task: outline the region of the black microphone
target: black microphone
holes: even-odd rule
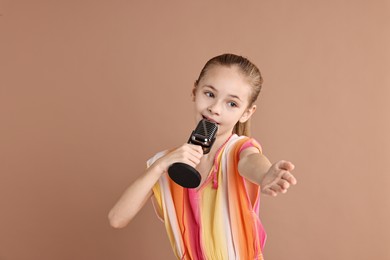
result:
[[[196,128],[192,133],[187,143],[189,143],[202,146],[203,152],[205,154],[209,153],[212,146],[216,138],[215,136],[218,129],[217,124],[206,119],[202,119],[198,124]],[[198,187],[201,181],[201,176],[197,170],[191,166],[187,164],[178,162],[171,165],[168,169],[168,173],[171,179],[178,184],[186,188],[194,188]]]

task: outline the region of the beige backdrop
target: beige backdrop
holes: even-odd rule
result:
[[[250,57],[260,68],[266,80],[258,103],[259,107],[252,125],[253,135],[262,143],[265,154],[272,160],[285,159],[294,161],[299,185],[277,198],[263,197],[261,216],[269,236],[265,251],[266,260],[346,260],[390,260],[390,162],[390,102],[390,2],[386,0],[315,1],[309,0],[287,1],[197,1],[190,3],[179,1],[55,1],[1,0],[0,8],[0,260],[76,260],[174,259],[163,226],[156,217],[149,203],[127,228],[118,231],[109,227],[106,214],[129,183],[143,172],[145,161],[157,151],[179,145],[186,141],[194,126],[190,93],[192,85],[204,63],[213,56],[227,51]]]

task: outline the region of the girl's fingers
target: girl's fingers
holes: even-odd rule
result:
[[[283,189],[280,185],[276,183],[269,187],[269,189],[277,193],[281,193],[283,190]]]
[[[289,182],[290,184],[295,185],[297,182],[296,178],[289,172],[285,172],[282,177],[282,179],[283,179]]]
[[[292,162],[282,160],[278,162],[278,167],[283,170],[289,171],[293,171],[295,167],[294,164],[290,163]]]
[[[287,191],[287,190],[290,186],[290,183],[287,181],[282,179],[280,180],[279,180],[277,184],[282,188],[280,189]]]
[[[172,157],[172,161],[175,162],[180,162],[185,163],[193,167],[196,167],[200,162],[201,158],[203,155],[203,151],[201,146],[189,144],[184,144],[184,145],[180,147],[176,150],[175,151]]]
[[[188,159],[188,161],[191,165],[192,167],[196,167],[200,162],[200,158],[198,156],[194,155],[189,155],[187,159]]]
[[[291,162],[285,161],[280,161],[273,165],[273,166],[269,171],[267,175],[262,182],[264,186],[262,188],[262,193],[272,196],[275,196],[280,193],[286,193],[288,189],[289,189],[291,185],[295,185],[297,182],[296,178],[291,173],[295,166]]]
[[[276,183],[270,186],[263,189],[263,193],[267,195],[273,196],[277,196],[277,194],[282,193],[286,193],[289,187],[290,187],[290,183],[288,181],[281,179]]]
[[[193,151],[201,156],[203,155],[203,149],[200,145],[188,144],[187,144],[189,148],[191,148]]]
[[[278,194],[276,192],[269,188],[264,188],[262,192],[267,195],[271,196],[275,196]]]

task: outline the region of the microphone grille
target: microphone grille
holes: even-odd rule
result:
[[[216,138],[215,136],[217,132],[219,126],[215,123],[205,119],[202,119],[198,124],[196,128],[192,133],[190,137],[189,142],[190,143],[202,146],[204,154],[207,154],[210,150]]]
[[[204,119],[202,120],[201,120],[195,130],[195,133],[202,136],[207,137],[205,138],[210,139],[214,137],[216,133],[218,128],[217,124],[208,120]]]

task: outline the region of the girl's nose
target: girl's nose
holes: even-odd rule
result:
[[[208,107],[208,111],[212,114],[219,115],[220,113],[220,107],[217,102],[212,104]]]

